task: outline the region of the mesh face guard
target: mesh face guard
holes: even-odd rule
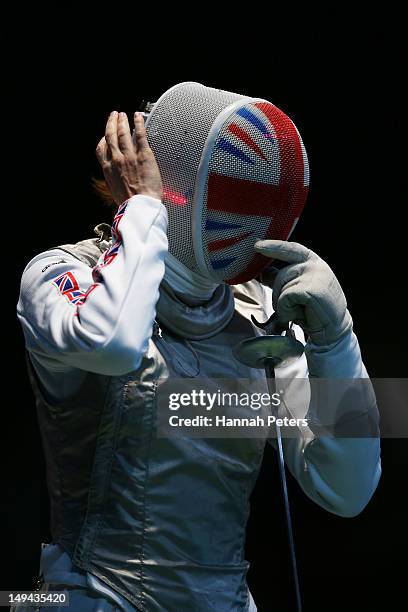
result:
[[[306,199],[309,181],[309,172],[306,151],[295,125],[282,111],[269,102],[203,86],[197,83],[190,82],[177,85],[165,92],[154,105],[146,121],[148,140],[158,162],[164,185],[164,203],[168,211],[169,223],[169,251],[190,269],[216,281],[234,284],[253,279],[271,260],[254,253],[253,246],[257,239],[287,239],[302,212]]]

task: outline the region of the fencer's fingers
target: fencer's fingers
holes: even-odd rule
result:
[[[279,269],[273,267],[269,267],[261,271],[259,278],[262,284],[272,288],[274,284],[276,278],[279,272]]]
[[[120,112],[118,119],[118,127],[117,131],[118,139],[118,144],[121,151],[124,154],[134,153],[134,147],[132,141],[128,119],[126,113]]]
[[[96,155],[98,160],[101,165],[105,163],[107,160],[107,145],[104,135],[99,142],[96,148]]]
[[[278,318],[281,323],[287,323],[291,321],[300,324],[306,320],[305,309],[304,305],[296,301],[296,299],[289,291],[286,295],[285,291],[282,295],[281,299],[276,306],[275,311],[277,312]]]
[[[118,128],[118,115],[117,111],[113,111],[110,115],[107,122],[106,126],[105,135],[106,142],[113,156],[114,155],[120,154],[118,143],[118,136],[117,132]]]
[[[253,247],[255,251],[265,256],[290,263],[300,263],[304,262],[310,258],[312,254],[312,251],[299,243],[280,240],[258,240]]]
[[[301,276],[304,270],[304,265],[300,264],[286,266],[286,267],[280,270],[275,279],[273,287],[272,297],[272,301],[274,309],[277,310],[279,301],[284,290],[290,288],[293,290],[297,278]]]
[[[135,128],[134,133],[134,141],[136,148],[136,152],[143,152],[148,150],[149,148],[146,131],[142,114],[139,112],[134,113],[134,124]]]

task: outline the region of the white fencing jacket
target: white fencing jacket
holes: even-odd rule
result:
[[[118,211],[121,240],[102,255],[97,266],[92,269],[67,252],[57,249],[45,251],[32,259],[23,272],[17,311],[23,330],[27,349],[43,387],[51,397],[62,400],[70,396],[80,384],[86,371],[115,376],[137,369],[151,337],[161,282],[164,274],[167,248],[167,214],[164,205],[154,198],[138,195],[129,199]],[[379,437],[343,438],[307,438],[299,430],[299,437],[284,439],[285,460],[289,469],[307,496],[326,510],[345,517],[354,516],[362,511],[375,491],[381,474]],[[302,358],[286,368],[277,368],[275,376],[287,379],[312,377],[353,379],[367,377],[356,336],[351,330],[339,342],[327,347],[319,347],[308,344]],[[262,307],[266,317],[271,313],[271,290],[259,285],[264,301]],[[377,409],[371,404],[355,407],[364,429],[365,417]],[[287,416],[301,418],[307,410],[303,399],[297,408],[292,408]],[[302,330],[294,325],[297,338],[305,343]],[[241,285],[237,292],[246,293],[245,285]]]

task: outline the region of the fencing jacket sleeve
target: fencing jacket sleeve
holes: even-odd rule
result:
[[[119,208],[112,227],[113,244],[109,250],[102,254],[95,267],[91,268],[72,255],[57,249],[46,251],[33,258],[26,267],[22,276],[20,296],[17,308],[18,317],[22,325],[27,349],[37,363],[49,371],[69,370],[73,368],[108,375],[120,375],[133,370],[139,366],[142,356],[147,349],[155,315],[155,308],[159,295],[159,286],[164,273],[164,259],[168,248],[167,237],[167,211],[158,199],[136,194]]]
[[[282,439],[286,465],[308,497],[328,511],[343,517],[357,516],[366,506],[377,487],[381,474],[379,415],[375,395],[366,369],[363,362],[357,337],[351,328],[337,343],[326,346],[318,346],[306,342],[304,355],[296,362],[286,367],[277,367],[276,378],[291,381],[279,409],[279,416],[298,419],[307,419],[335,426],[342,419],[346,419],[348,433],[344,437],[338,432],[334,435],[319,435],[312,429],[301,427],[291,429],[291,434]],[[316,380],[316,386],[322,383],[316,379],[324,380],[323,385],[328,382],[328,392],[315,402],[311,389]],[[294,329],[297,339],[305,344],[304,334],[301,328],[295,324]],[[269,288],[264,287],[268,308],[272,301]],[[276,449],[276,438],[268,440]],[[310,381],[306,392],[305,378]],[[338,394],[334,400],[330,394]]]

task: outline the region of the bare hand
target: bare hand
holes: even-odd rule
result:
[[[100,141],[96,149],[96,154],[103,171],[105,179],[115,202],[118,206],[134,195],[147,195],[161,200],[163,187],[159,169],[153,153],[148,143],[143,118],[140,113],[135,113],[134,118],[135,129],[133,139],[130,132],[129,122],[125,113],[113,111],[110,115],[106,125],[105,135]]]

